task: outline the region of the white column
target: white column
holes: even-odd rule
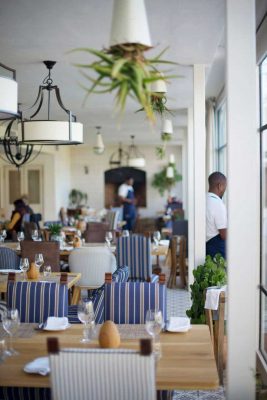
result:
[[[188,213],[188,288],[192,284],[194,280],[193,275],[193,270],[195,266],[195,257],[194,255],[195,243],[194,226],[195,228],[194,207],[194,151],[193,128],[193,109],[189,107],[188,111],[187,136],[187,172],[188,170],[187,179],[188,185],[187,183]]]
[[[256,300],[257,292],[256,271],[259,267],[259,212],[260,193],[259,188],[259,133],[257,133],[256,84],[255,25],[255,0],[242,0],[238,1],[226,0],[227,8],[226,12],[227,20],[226,30],[227,34],[227,76],[226,83],[227,101],[228,161],[228,216],[229,220],[227,248],[228,260],[228,330],[227,400],[234,400],[238,399],[247,400],[253,400],[255,396],[255,377],[256,333],[258,328],[256,324]]]
[[[194,65],[194,116],[193,120],[194,142],[193,144],[194,148],[194,153],[193,157],[194,163],[194,232],[195,240],[194,247],[195,267],[204,262],[206,251],[205,247],[206,239],[206,167],[205,169],[206,163],[205,157],[206,153],[206,140],[205,117],[205,65]]]

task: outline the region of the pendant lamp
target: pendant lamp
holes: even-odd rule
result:
[[[145,159],[141,152],[139,151],[137,147],[134,143],[134,135],[131,135],[132,143],[129,147],[128,154],[129,152],[128,161],[128,166],[137,168],[141,168],[145,167],[146,163]]]
[[[97,139],[96,146],[93,147],[94,153],[98,155],[100,155],[104,153],[105,147],[103,141],[102,136],[100,132],[101,127],[100,126],[96,126],[97,131],[98,129],[97,135]]]
[[[63,104],[58,86],[54,85],[51,76],[51,71],[56,63],[55,61],[43,61],[48,70],[48,74],[40,85],[37,97],[31,109],[35,110],[33,114],[27,120],[22,113],[21,128],[20,126],[21,132],[22,143],[27,144],[56,145],[70,145],[83,143],[83,125],[76,121],[76,116],[69,110]],[[57,120],[51,119],[52,110],[51,107],[51,96],[54,95],[59,107],[67,114],[67,120]],[[43,113],[40,119],[36,118],[40,112],[44,107],[44,100],[47,96],[47,102],[46,117],[44,118]]]

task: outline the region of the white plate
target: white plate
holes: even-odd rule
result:
[[[9,269],[0,269],[0,273],[3,274],[15,273],[18,274],[23,272],[21,270]]]
[[[48,331],[62,331],[67,329],[71,327],[71,324],[69,324],[65,326],[61,326],[53,328],[51,327],[52,328],[48,328],[44,327],[43,330]]]

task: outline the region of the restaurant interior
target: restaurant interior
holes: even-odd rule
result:
[[[266,282],[267,254],[266,206],[267,202],[267,139],[267,0],[261,0],[108,0],[73,1],[3,0],[0,7],[0,399],[135,400],[165,399],[238,400],[267,399],[267,286]],[[226,176],[228,185],[222,199],[227,211],[226,255],[206,255],[206,196],[209,189],[208,178],[215,170]]]

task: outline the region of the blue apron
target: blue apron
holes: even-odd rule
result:
[[[124,229],[126,229],[130,231],[134,230],[133,229],[136,217],[136,208],[134,204],[132,203],[124,203],[123,210],[123,218],[127,223],[124,227]],[[133,190],[128,190],[128,192],[126,198],[129,199],[133,200],[134,198],[134,194]]]
[[[210,255],[212,258],[218,253],[220,253],[226,260],[226,251],[225,240],[223,240],[220,236],[220,234],[218,234],[218,235],[212,238],[208,241],[206,243],[206,255]]]

